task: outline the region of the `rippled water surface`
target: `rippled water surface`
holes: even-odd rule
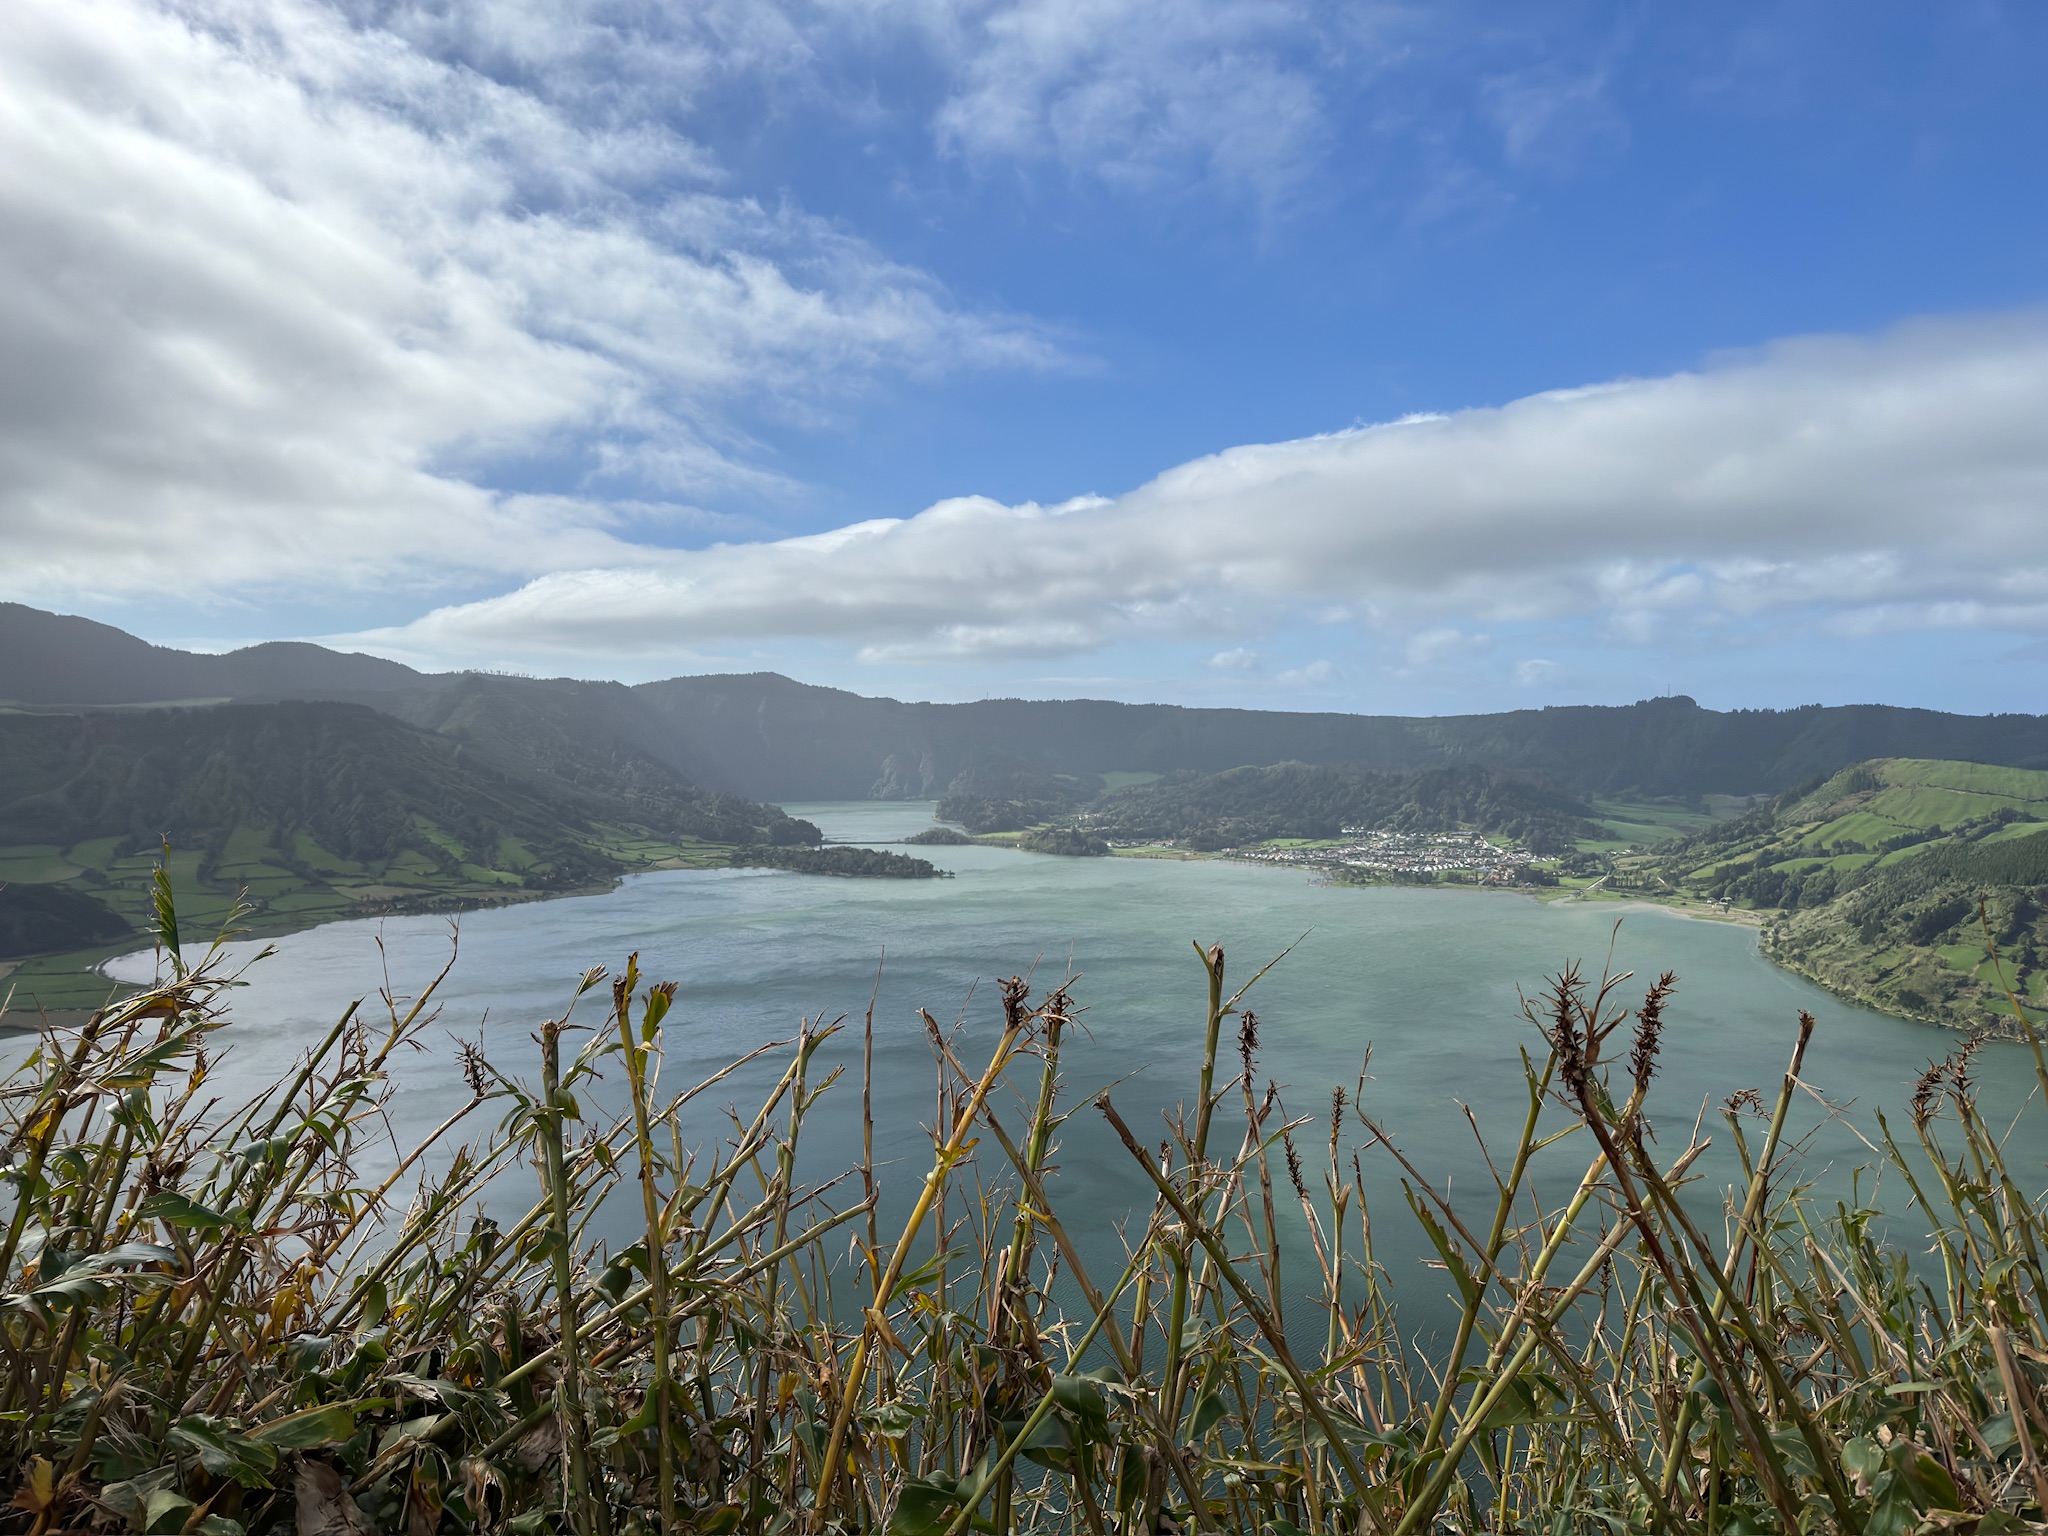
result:
[[[667,1042],[666,1084],[694,1082],[753,1045],[791,1034],[802,1016],[849,1017],[850,1029],[822,1053],[853,1068],[816,1119],[811,1172],[846,1166],[858,1145],[859,1022],[874,992],[876,1152],[900,1171],[886,1189],[904,1200],[925,1164],[934,1075],[917,1007],[965,1024],[966,1056],[984,1055],[995,1034],[996,978],[1023,971],[1049,981],[1075,972],[1086,1032],[1066,1059],[1075,1102],[1105,1084],[1140,1135],[1193,1089],[1200,1049],[1204,978],[1190,941],[1223,943],[1234,983],[1294,944],[1248,999],[1264,1020],[1261,1076],[1278,1080],[1293,1112],[1326,1114],[1332,1086],[1352,1086],[1371,1047],[1365,1102],[1420,1166],[1478,1199],[1484,1177],[1460,1104],[1508,1141],[1525,1106],[1517,1049],[1536,1042],[1517,999],[1574,958],[1598,975],[1612,940],[1614,968],[1680,975],[1656,1102],[1666,1147],[1676,1148],[1700,1103],[1748,1086],[1774,1092],[1804,1007],[1819,1019],[1806,1077],[1874,1135],[1873,1107],[1900,1115],[1912,1079],[1951,1037],[1846,1005],[1760,959],[1753,930],[1658,911],[1472,891],[1320,886],[1304,872],[1216,861],[1054,858],[973,846],[916,850],[956,876],[938,881],[854,880],[765,871],[666,872],[635,876],[610,893],[469,914],[437,1028],[482,1037],[495,1060],[530,1073],[532,1028],[563,1006],[582,970],[639,952],[643,973],[682,984]],[[279,939],[236,998],[227,1079],[275,1072],[358,995],[413,990],[446,961],[451,927],[441,918],[345,922]],[[1060,1158],[1060,1198],[1096,1247],[1111,1242],[1114,1221],[1151,1202],[1090,1109],[1070,1120]],[[465,1090],[444,1048],[403,1063],[392,1126],[399,1141],[438,1121]],[[930,825],[929,803],[791,805],[839,841],[888,841]],[[1809,1100],[1810,1166],[1833,1189],[1871,1155]],[[1416,1258],[1385,1158],[1367,1160],[1389,1261],[1403,1268]],[[1984,1055],[1986,1102],[2014,1111],[2033,1084],[2023,1051],[2000,1044]],[[2048,1134],[2024,1124],[2014,1152],[2037,1186]],[[113,967],[123,979],[148,979],[146,953]],[[750,1083],[741,1079],[717,1100],[745,1102]],[[710,1099],[692,1129],[717,1133]]]

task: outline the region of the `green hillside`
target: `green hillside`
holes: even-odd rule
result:
[[[1765,954],[1843,995],[1900,1014],[1962,1028],[2003,1028],[2007,983],[2032,1001],[2048,995],[2039,959],[2048,935],[2048,772],[1929,759],[1883,759],[1862,763],[1787,793],[1753,812],[1652,852],[1618,859],[1608,885],[1617,892],[1683,896],[1763,914]],[[1991,943],[2005,962],[2003,977],[1991,961]],[[1980,904],[1989,915],[1989,944]]]
[[[145,925],[150,879],[166,845],[188,920],[199,930],[224,920],[238,898],[247,900],[252,928],[274,930],[342,916],[466,906],[602,885],[624,872],[669,864],[724,863],[733,844],[799,845],[817,841],[817,830],[774,809],[700,791],[651,761],[575,778],[516,771],[474,746],[351,704],[295,703],[88,715],[0,715],[0,961],[13,962],[14,1007],[96,1004],[107,988],[81,966],[123,946],[123,931]]]

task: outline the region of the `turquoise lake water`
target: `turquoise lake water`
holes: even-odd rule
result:
[[[964,1023],[962,1059],[985,1061],[999,1014],[996,979],[1019,971],[1049,982],[1074,972],[1086,1030],[1066,1055],[1072,1103],[1109,1084],[1124,1118],[1156,1139],[1160,1111],[1194,1097],[1205,983],[1190,941],[1224,945],[1233,986],[1292,944],[1297,947],[1246,999],[1264,1021],[1260,1074],[1278,1081],[1292,1113],[1326,1115],[1333,1086],[1351,1088],[1371,1047],[1364,1103],[1423,1169],[1478,1204],[1488,1191],[1461,1104],[1505,1144],[1526,1106],[1517,1048],[1541,1046],[1517,999],[1573,959],[1598,976],[1612,939],[1614,969],[1636,971],[1633,998],[1664,968],[1680,976],[1653,1106],[1663,1148],[1679,1149],[1701,1104],[1751,1086],[1773,1095],[1804,1007],[1819,1020],[1805,1078],[1846,1113],[1846,1125],[1808,1099],[1799,1112],[1809,1171],[1831,1192],[1871,1158],[1849,1126],[1874,1134],[1875,1107],[1900,1124],[1911,1082],[1955,1037],[1850,1006],[1761,959],[1753,929],[1616,904],[1551,902],[1495,891],[1325,887],[1304,871],[1217,861],[1064,859],[975,846],[913,849],[956,876],[938,881],[855,880],[756,870],[659,872],[633,877],[609,893],[468,914],[436,1030],[476,1036],[502,1066],[536,1076],[531,1030],[563,1006],[582,970],[639,952],[644,975],[681,983],[666,1039],[665,1084],[678,1089],[809,1016],[848,1017],[851,1027],[820,1054],[853,1069],[817,1112],[807,1166],[814,1176],[845,1167],[858,1147],[859,1021],[876,983],[875,1111],[886,1193],[906,1203],[927,1163],[935,1078],[917,1007]],[[447,959],[449,921],[412,917],[339,923],[282,938],[237,995],[220,1082],[270,1076],[358,996],[415,989]],[[1150,1194],[1091,1109],[1080,1109],[1065,1128],[1055,1195],[1103,1253],[1123,1216],[1150,1209]],[[465,1094],[450,1051],[439,1049],[402,1062],[391,1122],[399,1144],[436,1122]],[[790,805],[839,841],[891,841],[931,825],[930,803]],[[1384,1258],[1399,1272],[1421,1259],[1385,1154],[1365,1159]],[[2009,1114],[2033,1091],[2033,1072],[2022,1048],[1992,1044],[1981,1059],[1986,1105]],[[2048,1145],[2048,1116],[2036,1105],[2013,1139],[2014,1165],[2037,1185]],[[109,968],[124,980],[148,979],[146,953]],[[692,1129],[714,1137],[722,1125],[709,1101]],[[1418,1305],[1443,1291],[1442,1275],[1422,1275]],[[752,1082],[740,1081],[716,1100],[747,1105]],[[1576,1150],[1556,1164],[1560,1180],[1584,1167]],[[1309,1130],[1303,1152],[1322,1146],[1325,1132]]]

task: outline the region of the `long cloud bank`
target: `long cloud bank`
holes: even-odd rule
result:
[[[797,637],[832,643],[870,660],[1067,654],[1139,637],[1201,637],[1307,621],[1413,635],[1442,624],[1598,622],[1623,641],[1765,623],[1861,628],[1952,626],[2048,631],[2048,312],[1912,323],[1875,338],[1800,338],[1680,375],[1541,394],[1509,404],[1222,452],[1175,468],[1126,495],[1045,507],[967,498],[821,535],[553,571],[501,597],[440,609],[405,627],[360,638],[382,649],[455,660],[659,654],[697,645]]]

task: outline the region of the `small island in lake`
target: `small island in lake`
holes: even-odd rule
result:
[[[839,845],[818,847],[762,845],[735,847],[730,857],[732,867],[765,867],[801,873],[853,877],[913,879],[950,878],[950,872],[942,870],[923,859],[865,847]]]

